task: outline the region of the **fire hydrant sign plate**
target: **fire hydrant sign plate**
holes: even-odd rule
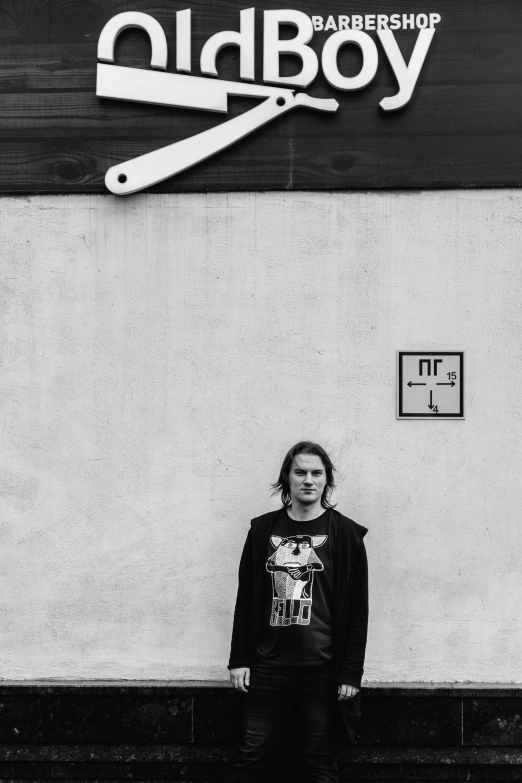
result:
[[[431,419],[435,418],[456,419],[464,419],[464,351],[431,352],[397,351],[397,419]]]

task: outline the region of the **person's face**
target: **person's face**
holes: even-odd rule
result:
[[[312,454],[300,454],[295,457],[293,461],[289,476],[289,480],[292,502],[299,502],[306,505],[312,504],[320,500],[321,496],[326,484],[326,474],[324,466],[320,457]]]

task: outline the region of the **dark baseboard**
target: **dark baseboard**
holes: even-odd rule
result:
[[[170,781],[222,781],[225,765],[238,732],[242,695],[233,691],[227,682],[147,681],[40,681],[0,681],[0,781],[60,779],[64,781]],[[365,685],[362,692],[362,713],[356,746],[344,750],[340,758],[340,779],[357,782],[448,781],[522,781],[522,684],[381,683]],[[295,776],[281,775],[289,783]],[[274,773],[270,783],[282,777]]]

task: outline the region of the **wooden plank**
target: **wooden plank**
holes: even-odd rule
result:
[[[0,30],[3,41],[19,39],[31,43],[84,41],[90,37],[97,38],[104,24],[117,13],[129,10],[151,13],[165,28],[167,35],[174,33],[174,12],[188,7],[192,8],[195,26],[194,33],[204,39],[214,32],[226,29],[237,29],[240,11],[246,7],[242,0],[171,0],[69,0],[53,0],[36,3],[22,3],[18,0],[2,0],[0,8]],[[353,0],[348,4],[343,0],[330,0],[325,8],[314,0],[300,0],[291,4],[265,0],[262,5],[255,5],[260,23],[264,9],[296,8],[310,15],[325,15],[380,13],[401,13],[438,12],[444,17],[440,27],[446,32],[507,31],[522,27],[522,5],[515,0],[484,0],[480,4],[475,0],[430,0],[398,0],[391,11],[389,0],[375,0],[370,4],[365,0]]]
[[[505,31],[489,30],[486,37],[478,38],[475,30],[460,31],[446,30],[436,37],[422,72],[423,83],[440,85],[470,83],[520,83],[522,79],[522,48],[519,43],[522,26]],[[33,43],[18,39],[2,39],[0,50],[0,92],[18,92],[38,90],[92,90],[95,79],[97,40],[101,27],[90,41],[63,42],[58,45],[49,42]],[[130,30],[124,32],[118,41],[117,52],[117,64],[133,67],[149,67],[150,53],[145,34]],[[222,78],[238,78],[237,59],[234,59],[234,49],[224,50],[219,71]],[[194,35],[193,74],[200,75],[199,52],[207,37]],[[406,57],[410,55],[413,38],[410,33],[397,30],[396,37]],[[169,70],[173,70],[175,61],[174,34],[167,37],[169,45]],[[262,78],[261,53],[261,35],[258,40],[257,76]],[[317,37],[317,50],[320,54],[327,35],[321,32]],[[341,71],[344,56],[351,52],[347,47],[340,55]],[[395,83],[387,68],[388,83]],[[348,65],[351,58],[345,57]]]
[[[417,187],[522,186],[522,158],[517,145],[522,127],[522,5],[513,0],[480,3],[469,0],[397,0],[394,13],[439,13],[443,16],[411,102],[398,112],[386,113],[379,108],[380,100],[398,90],[379,43],[380,63],[376,78],[368,88],[351,94],[330,88],[321,73],[307,92],[312,95],[335,97],[341,105],[335,116],[299,109],[276,120],[219,155],[158,186],[157,190],[315,189]],[[149,12],[164,26],[169,46],[169,71],[175,68],[175,11],[191,6],[193,13],[193,73],[199,75],[199,53],[208,36],[223,29],[238,29],[239,11],[246,6],[239,0],[197,0],[188,4],[177,0],[55,0],[33,3],[3,0],[0,9],[0,129],[0,192],[105,192],[104,175],[109,166],[206,130],[255,105],[250,101],[233,99],[229,116],[172,108],[99,99],[95,96],[97,42],[102,27],[114,14],[131,9]],[[390,13],[389,0],[352,0],[348,9],[342,0],[331,0],[326,10],[309,0],[290,5],[310,14]],[[133,67],[148,67],[150,47],[145,33],[130,29],[117,41],[117,63]],[[227,47],[217,60],[220,77],[238,79],[237,49]],[[262,10],[284,7],[278,2],[267,0],[256,11],[258,84],[261,80]],[[358,55],[353,47],[346,47],[340,54],[340,69],[346,73],[357,69]],[[418,33],[398,30],[396,37],[406,58],[410,54]],[[319,53],[328,34],[317,33],[313,44]]]
[[[439,87],[424,85],[421,94],[402,111],[387,115],[379,109],[379,102],[390,90],[378,84],[359,94],[339,96],[340,108],[336,114],[324,114],[300,107],[255,133],[251,138],[256,140],[263,132],[273,135],[272,128],[285,137],[292,136],[296,145],[312,137],[319,146],[323,144],[344,146],[345,138],[373,135],[415,137],[422,151],[423,138],[434,134],[471,137],[495,133],[501,135],[522,130],[522,83],[515,85],[466,85]],[[218,115],[208,112],[101,99],[92,92],[56,92],[45,93],[0,94],[0,130],[3,139],[48,136],[58,138],[80,133],[84,138],[117,137],[170,138],[171,142],[205,130],[253,107],[255,101],[231,98],[229,115]]]
[[[26,44],[7,42],[0,47],[0,93],[43,91],[93,91],[96,79],[96,43],[66,43],[58,47],[48,44]],[[428,57],[421,75],[421,85],[443,86],[466,84],[517,84],[522,82],[522,48],[520,44],[520,30],[502,33],[492,32],[488,35],[487,44],[477,48],[476,39],[472,40],[469,33],[436,39],[436,56]],[[129,67],[148,67],[149,53],[147,45],[142,36],[128,32],[122,39],[117,55],[117,64]],[[223,54],[219,71],[223,78],[238,79],[237,64],[230,49],[228,58]],[[395,82],[388,68],[383,69],[378,78],[391,87]],[[396,36],[406,55],[410,39],[403,34]],[[194,57],[194,75],[200,75],[198,57]],[[261,80],[262,70],[259,66],[257,72]],[[170,58],[171,66],[175,62],[173,53]],[[327,86],[323,85],[325,90],[332,92]]]
[[[521,180],[520,164],[513,165],[520,157],[520,135],[503,136],[501,146],[497,136],[480,137],[485,163],[478,169],[474,151],[475,137],[432,136],[426,138],[426,152],[421,153],[411,145],[407,146],[402,138],[389,138],[383,148],[382,137],[354,138],[348,151],[310,144],[288,158],[282,155],[289,148],[281,138],[261,138],[253,156],[248,139],[186,172],[153,188],[157,192],[190,192],[212,189],[227,191],[248,190],[393,188],[398,187],[428,188],[457,187],[518,187]],[[42,193],[49,192],[92,193],[105,192],[104,175],[110,166],[168,143],[172,139],[139,140],[85,139],[72,138],[10,141],[3,144],[0,162],[0,180],[6,193]]]

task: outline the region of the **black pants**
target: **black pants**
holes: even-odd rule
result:
[[[332,705],[337,689],[336,681],[331,666],[288,666],[259,663],[252,666],[248,694],[243,694],[244,702],[241,737],[226,780],[241,783],[260,780],[266,781],[273,780],[279,763],[283,764],[290,758],[298,758],[305,766],[309,783],[337,783],[337,760],[332,747],[333,725]],[[271,769],[267,770],[264,763],[271,757]]]

